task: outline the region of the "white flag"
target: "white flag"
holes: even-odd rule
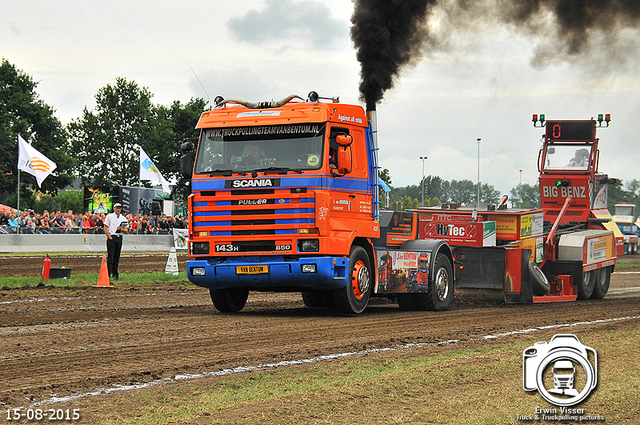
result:
[[[18,137],[19,150],[18,167],[19,169],[35,176],[39,187],[41,187],[41,184],[57,167],[55,163],[39,152],[25,141],[19,134]]]
[[[160,173],[157,167],[156,167],[141,147],[140,150],[140,180],[148,180],[162,184],[163,191],[166,193],[170,193],[171,191],[169,184]]]

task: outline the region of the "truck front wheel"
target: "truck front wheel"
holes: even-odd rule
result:
[[[364,249],[359,246],[353,246],[350,253],[349,262],[350,272],[347,277],[348,281],[345,287],[334,291],[334,299],[336,307],[339,311],[350,314],[357,314],[362,312],[367,306],[372,290],[372,280],[373,276],[369,257]]]
[[[211,299],[216,309],[223,313],[238,312],[245,306],[248,296],[248,289],[237,288],[239,289],[226,289],[224,290],[210,289],[210,293]]]

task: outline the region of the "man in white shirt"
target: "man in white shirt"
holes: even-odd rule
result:
[[[128,222],[125,216],[121,214],[122,210],[122,206],[119,202],[113,205],[113,212],[107,215],[104,222],[104,232],[107,237],[107,262],[109,277],[113,277],[115,280],[119,280],[118,266],[122,245],[122,235],[128,231]]]

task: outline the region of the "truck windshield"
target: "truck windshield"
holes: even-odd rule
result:
[[[319,169],[322,165],[323,159],[325,124],[294,124],[290,125],[259,126],[206,129],[202,131],[195,166],[195,174],[230,174],[234,172],[271,171],[279,172],[291,170],[301,172],[305,170]]]
[[[588,170],[592,146],[585,144],[578,144],[564,145],[555,143],[546,147],[545,161],[543,169],[548,171],[559,170],[569,170],[584,171]]]

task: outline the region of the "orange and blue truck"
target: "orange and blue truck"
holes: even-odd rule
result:
[[[575,217],[576,209],[590,209],[579,196],[585,192],[592,200],[593,161],[597,162],[597,143],[590,145],[592,163],[586,171],[570,175],[570,183],[564,186],[546,182],[557,170],[546,170],[544,161],[551,160],[551,150],[541,151],[541,185],[567,188],[537,210],[500,210],[474,211],[443,209],[419,209],[412,211],[388,211],[380,209],[380,188],[375,110],[366,111],[360,106],[340,103],[338,98],[324,98],[312,91],[305,100],[294,94],[278,101],[253,102],[217,97],[213,109],[203,112],[197,124],[200,135],[195,147],[190,141],[183,144],[182,172],[190,176],[192,192],[188,199],[189,227],[187,274],[190,281],[209,290],[213,304],[221,312],[238,312],[244,307],[250,291],[301,292],[305,306],[326,307],[353,314],[362,313],[373,296],[395,299],[402,310],[447,310],[458,287],[502,290],[506,302],[569,301],[578,297],[582,280],[592,287],[598,282],[600,298],[615,263],[615,236],[603,226],[607,214],[582,211]],[[567,249],[561,240],[567,234],[576,236]],[[562,140],[572,148],[575,141]],[[573,251],[584,249],[584,256]],[[574,223],[582,219],[582,228]]]

